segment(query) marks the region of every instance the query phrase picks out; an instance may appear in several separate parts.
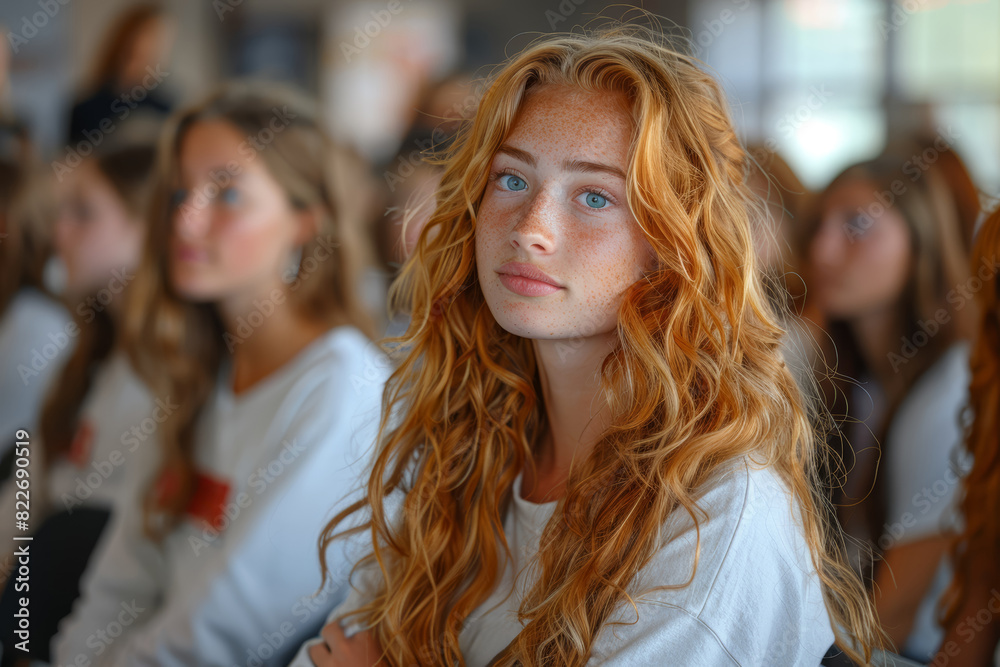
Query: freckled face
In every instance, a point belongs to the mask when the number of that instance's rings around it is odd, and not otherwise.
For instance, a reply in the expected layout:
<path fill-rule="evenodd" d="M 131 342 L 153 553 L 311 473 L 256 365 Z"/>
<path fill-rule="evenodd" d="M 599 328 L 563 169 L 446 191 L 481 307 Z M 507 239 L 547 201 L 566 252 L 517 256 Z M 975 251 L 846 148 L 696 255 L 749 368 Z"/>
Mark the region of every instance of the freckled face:
<path fill-rule="evenodd" d="M 526 338 L 549 340 L 601 334 L 614 330 L 623 294 L 653 262 L 653 251 L 627 206 L 625 184 L 631 124 L 622 94 L 591 93 L 564 86 L 546 85 L 530 91 L 508 137 L 493 159 L 489 181 L 480 207 L 476 235 L 477 275 L 490 311 L 505 330 Z M 532 269 L 543 273 L 532 278 Z"/>

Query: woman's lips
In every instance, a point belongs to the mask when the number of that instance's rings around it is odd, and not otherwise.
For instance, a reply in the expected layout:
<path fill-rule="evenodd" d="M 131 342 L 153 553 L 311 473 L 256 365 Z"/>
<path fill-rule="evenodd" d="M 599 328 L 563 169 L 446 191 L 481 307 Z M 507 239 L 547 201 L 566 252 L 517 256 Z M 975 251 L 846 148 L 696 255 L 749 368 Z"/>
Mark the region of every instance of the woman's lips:
<path fill-rule="evenodd" d="M 206 260 L 208 255 L 206 251 L 189 246 L 176 246 L 174 252 L 174 258 L 179 261 L 188 262 L 202 262 Z"/>
<path fill-rule="evenodd" d="M 551 294 L 564 288 L 556 280 L 531 264 L 515 262 L 508 262 L 497 269 L 500 280 L 507 289 L 521 296 L 543 296 Z"/>

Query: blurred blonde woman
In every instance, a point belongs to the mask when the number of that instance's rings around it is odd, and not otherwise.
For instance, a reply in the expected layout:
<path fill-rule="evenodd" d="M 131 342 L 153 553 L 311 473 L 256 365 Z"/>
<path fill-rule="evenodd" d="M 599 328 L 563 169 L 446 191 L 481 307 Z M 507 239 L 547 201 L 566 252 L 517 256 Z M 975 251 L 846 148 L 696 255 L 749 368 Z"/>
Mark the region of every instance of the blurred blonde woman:
<path fill-rule="evenodd" d="M 837 527 L 828 522 L 818 478 L 819 444 L 811 429 L 803 396 L 781 358 L 782 328 L 762 286 L 751 231 L 751 210 L 761 204 L 745 184 L 747 156 L 734 132 L 719 85 L 691 58 L 642 26 L 612 24 L 595 32 L 545 38 L 511 59 L 492 79 L 475 113 L 448 153 L 435 209 L 392 291 L 413 317 L 399 343 L 407 352 L 387 386 L 378 454 L 365 498 L 333 519 L 322 536 L 322 550 L 336 546 L 353 511 L 363 515 L 373 550 L 356 571 L 355 587 L 318 638 L 304 646 L 295 665 L 582 665 L 586 664 L 817 665 L 834 642 L 863 663 L 881 638 L 861 583 L 845 561 Z"/>
<path fill-rule="evenodd" d="M 847 478 L 835 500 L 842 525 L 859 546 L 856 559 L 871 587 L 883 627 L 902 655 L 924 663 L 932 658 L 943 636 L 933 611 L 950 577 L 944 556 L 951 536 L 956 484 L 953 455 L 961 441 L 960 413 L 967 399 L 969 342 L 976 306 L 966 293 L 969 279 L 968 248 L 956 199 L 947 181 L 934 169 L 914 177 L 907 169 L 909 151 L 892 151 L 866 162 L 849 166 L 832 181 L 820 197 L 816 222 L 808 235 L 809 298 L 817 305 L 835 349 L 828 353 L 839 374 L 831 380 L 829 410 L 846 420 L 831 442 L 844 466 L 831 471 Z"/>
<path fill-rule="evenodd" d="M 137 448 L 136 455 L 152 454 L 151 477 L 136 481 L 132 506 L 115 514 L 84 580 L 81 599 L 54 642 L 55 659 L 60 664 L 161 665 L 284 664 L 345 593 L 346 574 L 313 599 L 323 581 L 313 545 L 330 509 L 362 481 L 361 472 L 373 444 L 382 387 L 389 364 L 370 340 L 372 325 L 357 296 L 358 229 L 342 218 L 332 145 L 323 132 L 312 104 L 292 93 L 258 84 L 236 83 L 175 116 L 162 137 L 159 179 L 154 193 L 144 258 L 129 290 L 125 346 L 155 398 L 166 405 L 145 437 L 158 445 Z M 125 628 L 113 642 L 102 643 L 94 634 L 117 622 Z M 348 555 L 334 554 L 336 566 L 349 567 Z"/>
<path fill-rule="evenodd" d="M 152 145 L 140 145 L 113 151 L 85 159 L 64 182 L 63 198 L 54 232 L 56 253 L 66 272 L 63 299 L 72 313 L 72 354 L 47 395 L 37 431 L 30 436 L 29 494 L 17 495 L 18 478 L 11 478 L 0 490 L 0 507 L 6 516 L 14 515 L 17 498 L 29 498 L 17 509 L 25 509 L 33 536 L 31 547 L 32 573 L 47 586 L 31 597 L 32 641 L 26 657 L 49 660 L 49 641 L 78 594 L 78 582 L 112 509 L 133 457 L 121 440 L 122 433 L 143 420 L 155 407 L 151 396 L 131 367 L 119 336 L 125 290 L 138 262 L 146 226 L 144 220 L 155 151 Z M 15 601 L 20 595 L 10 580 L 0 607 L 7 614 L 15 614 Z M 12 535 L 25 535 L 11 522 L 0 534 L 3 543 L 13 546 Z M 12 627 L 4 627 L 2 641 L 13 643 Z"/>
<path fill-rule="evenodd" d="M 0 397 L 0 458 L 12 452 L 16 430 L 23 429 L 35 435 L 44 397 L 72 353 L 75 341 L 67 330 L 72 324 L 71 315 L 46 285 L 45 272 L 54 250 L 52 232 L 57 211 L 52 176 L 23 161 L 0 159 Z"/>

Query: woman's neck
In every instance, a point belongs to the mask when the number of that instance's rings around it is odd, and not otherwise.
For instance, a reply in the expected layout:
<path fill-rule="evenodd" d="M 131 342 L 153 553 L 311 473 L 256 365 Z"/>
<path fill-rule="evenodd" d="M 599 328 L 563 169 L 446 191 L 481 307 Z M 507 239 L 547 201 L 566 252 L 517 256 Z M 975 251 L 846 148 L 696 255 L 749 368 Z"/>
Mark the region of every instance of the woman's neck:
<path fill-rule="evenodd" d="M 268 312 L 257 309 L 238 315 L 231 309 L 220 309 L 225 328 L 224 343 L 232 355 L 232 392 L 238 395 L 248 390 L 284 366 L 329 329 L 346 323 L 345 318 L 334 318 L 327 321 L 319 321 L 302 315 L 287 301 L 280 304 L 272 304 L 273 309 Z"/>
<path fill-rule="evenodd" d="M 534 457 L 534 465 L 526 466 L 522 483 L 522 497 L 533 502 L 545 502 L 562 497 L 571 467 L 584 459 L 610 424 L 610 410 L 600 390 L 600 366 L 611 351 L 615 336 L 611 333 L 571 341 L 534 341 L 534 345 L 549 430 L 545 434 Z"/>
<path fill-rule="evenodd" d="M 904 331 L 898 308 L 888 308 L 861 316 L 853 321 L 850 327 L 863 361 L 883 390 L 891 403 L 906 387 L 905 378 L 898 363 L 893 363 L 893 355 L 903 356 Z"/>

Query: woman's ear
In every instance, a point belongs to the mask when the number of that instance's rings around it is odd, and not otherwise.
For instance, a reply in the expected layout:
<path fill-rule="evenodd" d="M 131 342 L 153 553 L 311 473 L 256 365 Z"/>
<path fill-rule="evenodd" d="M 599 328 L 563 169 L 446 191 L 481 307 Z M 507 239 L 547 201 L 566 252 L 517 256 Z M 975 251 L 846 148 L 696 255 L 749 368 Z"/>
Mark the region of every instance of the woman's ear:
<path fill-rule="evenodd" d="M 301 246 L 319 235 L 322 213 L 320 207 L 316 206 L 312 206 L 296 210 L 295 214 L 297 227 L 295 237 L 295 245 Z"/>

